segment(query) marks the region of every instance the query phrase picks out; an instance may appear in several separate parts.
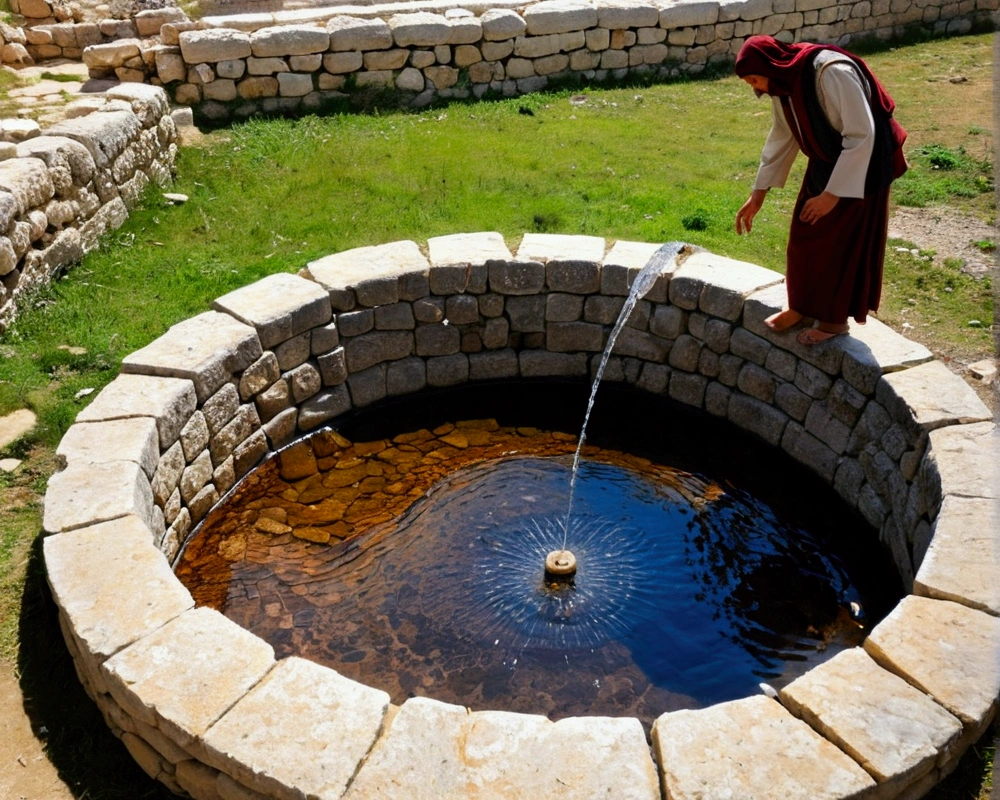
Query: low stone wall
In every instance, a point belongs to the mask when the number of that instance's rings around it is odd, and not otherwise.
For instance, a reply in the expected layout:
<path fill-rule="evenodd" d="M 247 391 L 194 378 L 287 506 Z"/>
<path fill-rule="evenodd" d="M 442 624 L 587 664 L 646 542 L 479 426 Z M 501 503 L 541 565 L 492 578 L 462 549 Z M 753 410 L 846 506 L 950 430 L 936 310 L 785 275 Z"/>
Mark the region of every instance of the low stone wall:
<path fill-rule="evenodd" d="M 687 403 L 752 432 L 820 475 L 879 532 L 911 593 L 873 630 L 862 648 L 845 651 L 782 689 L 778 702 L 761 696 L 660 717 L 653 728 L 653 760 L 636 719 L 574 718 L 554 723 L 533 715 L 473 711 L 418 697 L 392 708 L 386 695 L 295 657 L 276 662 L 271 647 L 212 610 L 198 608 L 168 567 L 186 536 L 217 500 L 269 453 L 352 410 L 395 396 L 472 381 L 558 377 L 588 381 L 629 286 L 658 245 L 528 233 L 513 256 L 499 234 L 479 233 L 361 248 L 309 263 L 300 275 L 276 274 L 217 299 L 212 310 L 185 321 L 123 361 L 122 373 L 78 416 L 57 450 L 66 467 L 51 478 L 44 505 L 45 558 L 65 637 L 84 686 L 140 765 L 171 788 L 199 798 L 480 796 L 638 797 L 711 797 L 917 798 L 948 772 L 994 716 L 1000 686 L 1000 641 L 998 432 L 974 391 L 922 348 L 873 319 L 847 336 L 810 349 L 762 324 L 786 298 L 780 274 L 699 251 L 657 281 L 621 333 L 605 377 Z M 277 456 L 301 458 L 303 443 Z"/>
<path fill-rule="evenodd" d="M 788 41 L 820 41 L 847 45 L 858 37 L 894 38 L 916 25 L 940 34 L 968 32 L 975 25 L 992 26 L 999 0 L 756 0 L 677 2 L 648 0 L 545 0 L 525 5 L 501 2 L 482 7 L 441 2 L 385 4 L 218 17 L 161 28 L 161 44 L 140 56 L 139 43 L 94 46 L 84 50 L 84 59 L 95 78 L 130 69 L 128 80 L 147 80 L 168 86 L 176 103 L 198 106 L 204 116 L 214 119 L 318 109 L 352 91 L 375 88 L 399 92 L 418 108 L 438 97 L 480 97 L 490 92 L 508 96 L 541 90 L 553 80 L 575 79 L 594 83 L 635 73 L 666 78 L 699 72 L 709 65 L 731 62 L 748 35 L 766 33 Z"/>
<path fill-rule="evenodd" d="M 0 121 L 0 155 L 0 305 L 0 331 L 7 327 L 17 313 L 18 300 L 24 295 L 48 283 L 56 272 L 74 263 L 97 245 L 101 235 L 120 226 L 151 182 L 164 186 L 171 181 L 176 150 L 176 131 L 164 90 L 139 84 L 118 86 L 75 105 L 76 116 L 41 131 L 35 122 L 20 120 Z"/>

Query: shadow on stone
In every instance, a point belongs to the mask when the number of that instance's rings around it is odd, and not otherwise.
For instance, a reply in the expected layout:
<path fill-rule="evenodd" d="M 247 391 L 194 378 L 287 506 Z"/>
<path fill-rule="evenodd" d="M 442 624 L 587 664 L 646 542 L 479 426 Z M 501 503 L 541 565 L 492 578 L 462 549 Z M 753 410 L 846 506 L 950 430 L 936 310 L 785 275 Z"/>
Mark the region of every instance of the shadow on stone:
<path fill-rule="evenodd" d="M 137 766 L 121 743 L 106 726 L 97 708 L 84 691 L 78 679 L 59 627 L 56 607 L 47 584 L 41 546 L 43 538 L 40 534 L 35 540 L 29 557 L 19 620 L 18 672 L 25 710 L 34 734 L 42 743 L 47 756 L 74 797 L 110 800 L 164 800 L 175 797 L 168 789 L 152 780 Z"/>

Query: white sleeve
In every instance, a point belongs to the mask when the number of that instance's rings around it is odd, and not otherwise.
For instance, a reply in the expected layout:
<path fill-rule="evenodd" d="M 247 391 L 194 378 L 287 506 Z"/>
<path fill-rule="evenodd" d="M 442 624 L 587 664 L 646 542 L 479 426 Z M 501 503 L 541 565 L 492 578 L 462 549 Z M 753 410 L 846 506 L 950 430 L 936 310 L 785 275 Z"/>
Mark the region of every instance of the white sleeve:
<path fill-rule="evenodd" d="M 753 189 L 779 188 L 783 187 L 799 149 L 794 137 L 788 126 L 779 98 L 772 98 L 772 126 L 762 150 L 759 168 Z"/>
<path fill-rule="evenodd" d="M 856 71 L 848 64 L 832 63 L 821 71 L 819 80 L 820 98 L 821 104 L 831 124 L 842 136 L 843 149 L 836 163 L 826 187 L 827 191 L 839 197 L 860 198 L 864 196 L 865 180 L 874 145 L 875 127 L 866 92 Z"/>

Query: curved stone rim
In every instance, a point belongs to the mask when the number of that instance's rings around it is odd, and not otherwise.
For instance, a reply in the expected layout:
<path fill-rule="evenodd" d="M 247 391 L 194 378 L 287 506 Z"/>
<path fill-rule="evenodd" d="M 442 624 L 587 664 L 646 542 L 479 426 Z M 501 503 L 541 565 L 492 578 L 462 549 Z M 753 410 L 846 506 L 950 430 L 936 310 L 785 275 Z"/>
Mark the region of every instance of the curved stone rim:
<path fill-rule="evenodd" d="M 631 281 L 658 245 L 619 241 L 609 249 L 599 237 L 524 234 L 515 257 L 497 232 L 431 238 L 424 250 L 408 241 L 346 251 L 312 262 L 299 275 L 275 274 L 217 299 L 212 310 L 183 322 L 123 361 L 122 372 L 80 415 L 57 450 L 67 466 L 51 479 L 45 503 L 45 560 L 63 631 L 82 683 L 141 767 L 171 788 L 197 797 L 410 796 L 432 785 L 439 795 L 509 796 L 510 791 L 577 797 L 611 789 L 621 797 L 686 797 L 716 782 L 764 797 L 918 796 L 947 773 L 993 718 L 1000 690 L 1000 597 L 992 579 L 1000 553 L 997 530 L 997 428 L 973 391 L 925 350 L 876 322 L 820 347 L 805 348 L 762 324 L 785 300 L 780 274 L 700 251 L 656 282 L 618 344 L 611 376 L 728 418 L 820 474 L 878 530 L 912 591 L 857 649 L 844 651 L 769 698 L 755 697 L 661 716 L 654 725 L 652 759 L 639 722 L 629 718 L 579 717 L 553 723 L 540 716 L 467 709 L 417 697 L 391 708 L 386 695 L 300 658 L 275 661 L 271 647 L 213 610 L 197 609 L 167 563 L 192 525 L 268 452 L 348 411 L 395 394 L 485 378 L 586 376 Z M 537 772 L 540 763 L 565 763 L 567 773 Z"/>

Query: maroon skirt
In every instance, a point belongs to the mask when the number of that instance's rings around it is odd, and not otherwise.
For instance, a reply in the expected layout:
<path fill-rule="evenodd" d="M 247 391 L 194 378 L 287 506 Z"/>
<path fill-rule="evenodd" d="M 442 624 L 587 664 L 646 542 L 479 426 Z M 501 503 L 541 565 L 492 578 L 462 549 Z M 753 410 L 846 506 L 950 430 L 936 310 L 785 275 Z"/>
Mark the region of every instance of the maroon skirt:
<path fill-rule="evenodd" d="M 833 210 L 813 224 L 802 222 L 800 216 L 803 206 L 813 195 L 809 189 L 809 167 L 794 208 L 787 250 L 786 284 L 789 308 L 807 317 L 831 324 L 844 324 L 850 317 L 863 324 L 869 312 L 877 311 L 880 299 L 888 218 L 889 187 L 878 190 L 863 198 L 840 198 Z"/>

